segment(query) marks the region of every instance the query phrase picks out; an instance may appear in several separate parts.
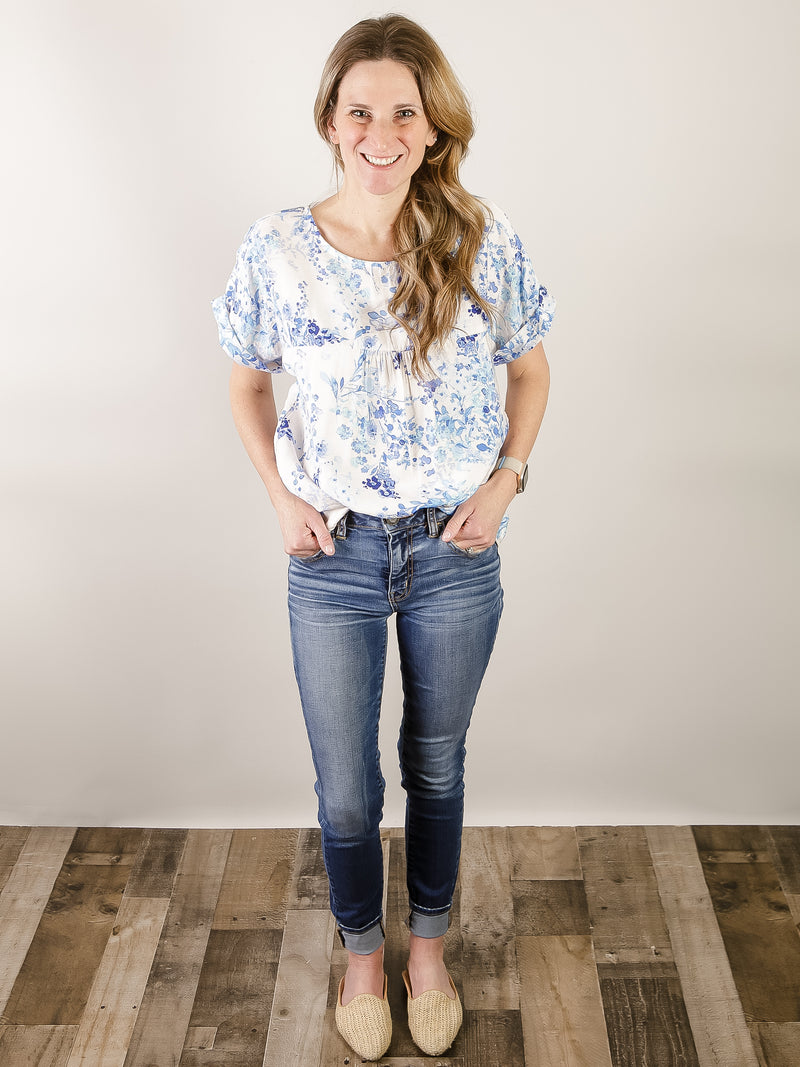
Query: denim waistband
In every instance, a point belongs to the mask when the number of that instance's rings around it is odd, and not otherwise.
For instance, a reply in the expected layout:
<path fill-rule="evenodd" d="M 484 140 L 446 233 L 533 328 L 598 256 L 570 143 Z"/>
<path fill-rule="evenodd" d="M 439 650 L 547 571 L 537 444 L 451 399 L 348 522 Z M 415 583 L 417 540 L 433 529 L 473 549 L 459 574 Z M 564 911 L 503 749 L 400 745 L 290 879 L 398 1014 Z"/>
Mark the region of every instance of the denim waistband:
<path fill-rule="evenodd" d="M 346 537 L 348 528 L 370 529 L 387 533 L 415 527 L 426 527 L 430 536 L 438 536 L 451 513 L 438 507 L 425 507 L 405 516 L 393 517 L 381 517 L 350 511 L 334 526 L 333 535 L 340 540 Z"/>

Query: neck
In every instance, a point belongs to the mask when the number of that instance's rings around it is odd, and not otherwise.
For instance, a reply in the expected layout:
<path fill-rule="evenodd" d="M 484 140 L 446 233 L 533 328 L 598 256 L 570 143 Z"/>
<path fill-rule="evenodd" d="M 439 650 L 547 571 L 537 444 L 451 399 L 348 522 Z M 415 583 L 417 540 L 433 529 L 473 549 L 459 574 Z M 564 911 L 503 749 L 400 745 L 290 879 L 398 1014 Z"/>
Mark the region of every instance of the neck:
<path fill-rule="evenodd" d="M 408 185 L 383 196 L 371 194 L 359 187 L 348 187 L 346 180 L 340 189 L 331 199 L 331 205 L 343 223 L 353 230 L 362 233 L 369 242 L 391 240 L 395 223 L 408 193 Z"/>

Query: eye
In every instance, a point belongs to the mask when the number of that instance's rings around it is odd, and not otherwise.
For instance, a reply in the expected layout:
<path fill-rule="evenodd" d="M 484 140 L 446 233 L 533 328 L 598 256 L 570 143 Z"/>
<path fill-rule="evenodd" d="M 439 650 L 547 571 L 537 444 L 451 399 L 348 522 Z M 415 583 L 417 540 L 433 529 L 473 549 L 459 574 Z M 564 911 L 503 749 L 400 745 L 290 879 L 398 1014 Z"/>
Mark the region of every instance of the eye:
<path fill-rule="evenodd" d="M 350 116 L 356 119 L 360 120 L 364 119 L 368 117 L 368 112 L 364 110 L 360 109 L 354 109 L 349 112 Z"/>
<path fill-rule="evenodd" d="M 399 117 L 405 119 L 410 119 L 415 117 L 416 112 L 410 109 L 404 109 L 398 113 Z"/>

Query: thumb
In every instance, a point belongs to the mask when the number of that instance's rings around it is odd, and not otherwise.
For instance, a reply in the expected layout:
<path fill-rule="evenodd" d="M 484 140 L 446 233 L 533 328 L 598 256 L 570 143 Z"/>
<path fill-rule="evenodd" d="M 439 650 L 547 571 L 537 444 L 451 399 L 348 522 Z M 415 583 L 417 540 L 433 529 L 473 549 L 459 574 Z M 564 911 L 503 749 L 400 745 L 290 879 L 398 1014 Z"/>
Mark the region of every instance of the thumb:
<path fill-rule="evenodd" d="M 447 541 L 453 540 L 463 525 L 466 517 L 460 505 L 453 514 L 446 525 L 442 534 L 442 540 Z"/>
<path fill-rule="evenodd" d="M 326 525 L 323 517 L 320 514 L 315 521 L 308 523 L 321 548 L 326 554 L 331 555 L 335 553 L 335 549 L 332 537 Z"/>

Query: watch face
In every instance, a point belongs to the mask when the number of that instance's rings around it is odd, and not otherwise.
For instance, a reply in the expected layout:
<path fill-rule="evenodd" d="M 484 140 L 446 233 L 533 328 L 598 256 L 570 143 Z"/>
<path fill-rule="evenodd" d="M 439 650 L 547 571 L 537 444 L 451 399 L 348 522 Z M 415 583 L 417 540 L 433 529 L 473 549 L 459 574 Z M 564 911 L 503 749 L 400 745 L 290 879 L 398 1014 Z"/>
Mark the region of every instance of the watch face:
<path fill-rule="evenodd" d="M 526 487 L 528 479 L 528 466 L 526 463 L 518 480 L 518 488 L 517 492 L 520 493 L 524 491 Z"/>

